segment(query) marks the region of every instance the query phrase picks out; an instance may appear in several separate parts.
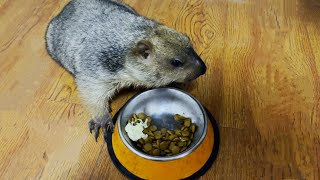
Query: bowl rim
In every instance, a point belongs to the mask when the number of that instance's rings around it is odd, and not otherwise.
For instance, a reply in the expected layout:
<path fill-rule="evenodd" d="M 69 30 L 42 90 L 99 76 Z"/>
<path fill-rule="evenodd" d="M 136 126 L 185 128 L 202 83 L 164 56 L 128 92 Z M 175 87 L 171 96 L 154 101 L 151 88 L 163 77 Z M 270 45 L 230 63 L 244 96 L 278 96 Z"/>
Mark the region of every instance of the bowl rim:
<path fill-rule="evenodd" d="M 148 160 L 159 161 L 170 161 L 179 159 L 184 157 L 190 154 L 196 150 L 198 148 L 205 138 L 207 134 L 208 126 L 208 118 L 205 110 L 201 103 L 193 96 L 189 93 L 177 88 L 171 87 L 159 87 L 157 88 L 149 89 L 145 91 L 140 92 L 130 98 L 121 109 L 119 114 L 118 115 L 117 119 L 118 127 L 118 131 L 121 139 L 127 148 L 135 154 L 143 158 Z M 204 122 L 204 129 L 202 133 L 198 142 L 191 148 L 189 148 L 185 151 L 176 155 L 170 156 L 153 156 L 149 155 L 137 150 L 130 145 L 125 138 L 121 129 L 120 124 L 120 118 L 124 111 L 127 106 L 138 96 L 144 93 L 146 93 L 150 91 L 158 90 L 159 89 L 168 89 L 178 91 L 188 96 L 194 100 L 198 105 L 201 110 Z"/>

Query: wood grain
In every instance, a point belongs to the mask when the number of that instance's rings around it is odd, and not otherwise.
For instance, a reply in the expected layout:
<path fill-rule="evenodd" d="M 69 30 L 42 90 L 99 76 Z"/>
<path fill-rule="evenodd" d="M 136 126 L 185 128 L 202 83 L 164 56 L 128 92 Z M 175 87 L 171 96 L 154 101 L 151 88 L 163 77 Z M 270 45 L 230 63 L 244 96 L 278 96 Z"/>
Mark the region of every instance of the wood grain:
<path fill-rule="evenodd" d="M 220 152 L 214 165 L 202 179 L 319 179 L 320 173 L 320 36 L 320 1 L 314 0 L 162 0 L 141 1 L 137 0 L 124 0 L 140 13 L 165 24 L 189 35 L 197 51 L 208 66 L 207 74 L 184 88 L 201 101 L 213 114 L 219 123 L 221 134 L 221 143 Z M 20 0 L 1 0 L 0 5 L 0 132 L 0 179 L 126 179 L 113 165 L 108 155 L 105 143 L 99 138 L 97 144 L 86 128 L 90 116 L 79 99 L 75 83 L 69 74 L 52 61 L 45 50 L 44 35 L 47 25 L 51 18 L 59 12 L 68 1 L 31 0 L 27 2 Z M 137 90 L 122 90 L 111 106 L 115 113 Z"/>

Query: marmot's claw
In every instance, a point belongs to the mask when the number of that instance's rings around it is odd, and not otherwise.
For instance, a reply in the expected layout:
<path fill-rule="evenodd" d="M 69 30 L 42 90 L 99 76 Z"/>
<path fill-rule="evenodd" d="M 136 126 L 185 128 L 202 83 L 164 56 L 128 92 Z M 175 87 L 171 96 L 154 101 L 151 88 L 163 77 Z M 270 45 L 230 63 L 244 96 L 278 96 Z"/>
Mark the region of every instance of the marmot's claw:
<path fill-rule="evenodd" d="M 94 136 L 96 141 L 96 143 L 99 135 L 99 131 L 101 127 L 101 123 L 95 119 L 93 119 L 89 121 L 88 124 L 89 130 L 92 135 L 92 131 L 94 131 Z"/>
<path fill-rule="evenodd" d="M 103 125 L 103 130 L 105 137 L 107 134 L 107 130 L 110 130 L 113 134 L 114 126 L 114 125 L 111 118 L 107 118 L 109 119 L 104 120 Z"/>
<path fill-rule="evenodd" d="M 99 135 L 99 131 L 101 127 L 104 135 L 105 136 L 107 136 L 107 127 L 113 134 L 114 126 L 114 125 L 111 118 L 107 116 L 100 118 L 93 118 L 93 119 L 89 121 L 88 125 L 90 133 L 92 134 L 92 131 L 94 131 L 94 135 L 96 142 L 97 140 Z"/>
<path fill-rule="evenodd" d="M 108 124 L 109 129 L 113 134 L 114 130 L 114 122 L 113 124 L 112 119 Z"/>
<path fill-rule="evenodd" d="M 93 119 L 88 122 L 88 127 L 91 134 L 92 134 L 92 131 L 95 127 L 95 122 L 94 124 Z"/>

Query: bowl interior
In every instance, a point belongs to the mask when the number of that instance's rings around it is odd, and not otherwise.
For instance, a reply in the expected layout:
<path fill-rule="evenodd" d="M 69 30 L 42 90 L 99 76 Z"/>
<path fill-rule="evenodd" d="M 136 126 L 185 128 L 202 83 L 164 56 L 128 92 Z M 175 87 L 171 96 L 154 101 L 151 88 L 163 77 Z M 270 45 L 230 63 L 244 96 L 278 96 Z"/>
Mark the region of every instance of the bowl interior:
<path fill-rule="evenodd" d="M 170 88 L 158 88 L 160 89 L 155 89 L 144 92 L 138 95 L 128 102 L 126 106 L 122 110 L 118 118 L 119 126 L 119 130 L 122 137 L 126 140 L 125 144 L 129 145 L 136 151 L 142 153 L 146 156 L 153 157 L 146 154 L 140 150 L 135 147 L 125 131 L 125 127 L 129 118 L 131 117 L 133 113 L 138 113 L 143 112 L 152 118 L 152 124 L 156 125 L 159 129 L 163 127 L 172 130 L 183 127 L 182 125 L 174 120 L 173 118 L 175 114 L 180 114 L 184 116 L 192 119 L 192 123 L 194 123 L 197 125 L 197 129 L 194 135 L 194 138 L 189 148 L 185 151 L 179 154 L 183 154 L 189 150 L 191 150 L 203 140 L 206 128 L 206 117 L 203 109 L 201 105 L 194 98 L 187 94 L 182 92 L 182 91 Z"/>

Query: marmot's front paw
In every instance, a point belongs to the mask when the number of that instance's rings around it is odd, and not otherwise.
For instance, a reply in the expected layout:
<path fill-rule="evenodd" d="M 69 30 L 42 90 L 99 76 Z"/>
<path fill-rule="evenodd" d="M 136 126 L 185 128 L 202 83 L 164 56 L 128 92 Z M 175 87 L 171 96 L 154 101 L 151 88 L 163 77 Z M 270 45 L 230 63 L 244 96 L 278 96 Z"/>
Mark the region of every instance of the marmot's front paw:
<path fill-rule="evenodd" d="M 94 131 L 94 135 L 96 142 L 98 137 L 99 135 L 99 131 L 101 127 L 105 136 L 107 135 L 107 128 L 113 132 L 114 128 L 114 123 L 113 125 L 112 118 L 108 115 L 107 115 L 101 118 L 94 118 L 91 120 L 90 120 L 88 124 L 90 133 L 92 134 L 92 131 Z"/>

